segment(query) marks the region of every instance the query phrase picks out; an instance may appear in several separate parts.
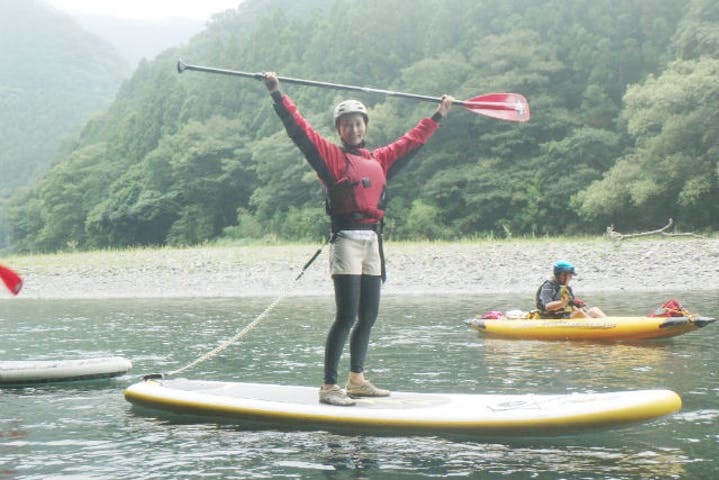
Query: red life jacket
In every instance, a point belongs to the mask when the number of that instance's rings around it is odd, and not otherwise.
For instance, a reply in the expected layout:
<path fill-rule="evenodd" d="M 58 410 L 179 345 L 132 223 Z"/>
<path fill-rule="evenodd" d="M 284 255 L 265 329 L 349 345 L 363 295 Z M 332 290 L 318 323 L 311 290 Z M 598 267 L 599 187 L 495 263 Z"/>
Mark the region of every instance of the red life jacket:
<path fill-rule="evenodd" d="M 360 155 L 345 153 L 347 166 L 342 176 L 335 182 L 327 187 L 327 212 L 334 217 L 338 216 L 342 217 L 353 218 L 359 223 L 376 222 L 382 219 L 384 214 L 386 175 L 382 165 L 372 157 L 367 158 Z"/>

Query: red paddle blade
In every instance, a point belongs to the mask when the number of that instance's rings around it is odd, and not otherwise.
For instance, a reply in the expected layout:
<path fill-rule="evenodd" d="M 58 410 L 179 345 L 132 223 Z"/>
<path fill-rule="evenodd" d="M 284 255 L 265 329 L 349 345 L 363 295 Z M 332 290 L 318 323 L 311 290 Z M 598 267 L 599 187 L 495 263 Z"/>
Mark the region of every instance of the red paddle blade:
<path fill-rule="evenodd" d="M 0 277 L 4 283 L 13 295 L 17 295 L 20 291 L 22 287 L 23 283 L 21 277 L 17 273 L 10 269 L 1 265 L 0 266 Z"/>
<path fill-rule="evenodd" d="M 520 94 L 512 93 L 492 93 L 475 97 L 461 103 L 466 109 L 474 113 L 509 121 L 522 122 L 527 122 L 530 118 L 530 110 L 529 105 L 525 97 Z"/>

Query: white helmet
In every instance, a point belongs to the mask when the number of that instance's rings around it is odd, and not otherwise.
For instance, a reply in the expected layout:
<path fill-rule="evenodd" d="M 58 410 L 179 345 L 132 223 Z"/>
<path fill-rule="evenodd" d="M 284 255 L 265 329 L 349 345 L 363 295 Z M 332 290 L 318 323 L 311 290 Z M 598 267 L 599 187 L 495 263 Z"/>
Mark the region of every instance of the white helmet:
<path fill-rule="evenodd" d="M 366 125 L 368 122 L 368 116 L 366 107 L 360 102 L 356 100 L 351 99 L 343 101 L 336 106 L 333 114 L 335 126 L 337 126 L 338 119 L 343 115 L 353 113 L 359 113 L 363 115 Z"/>

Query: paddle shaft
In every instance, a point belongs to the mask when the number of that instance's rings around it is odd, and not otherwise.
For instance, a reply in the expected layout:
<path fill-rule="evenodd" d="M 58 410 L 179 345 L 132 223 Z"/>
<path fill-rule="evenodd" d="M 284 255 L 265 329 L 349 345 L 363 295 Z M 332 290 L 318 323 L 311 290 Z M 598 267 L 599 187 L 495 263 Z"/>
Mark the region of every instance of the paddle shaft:
<path fill-rule="evenodd" d="M 277 76 L 278 80 L 281 82 L 301 85 L 344 90 L 406 98 L 436 103 L 440 101 L 442 97 L 437 97 L 380 89 L 359 86 L 317 81 L 289 77 Z M 179 59 L 176 66 L 179 73 L 189 70 L 250 78 L 258 80 L 264 80 L 265 76 L 263 73 L 249 72 L 186 64 Z M 514 106 L 508 106 L 497 103 L 490 103 L 468 102 L 456 100 L 452 103 L 470 108 L 477 107 L 501 110 L 514 109 Z"/>

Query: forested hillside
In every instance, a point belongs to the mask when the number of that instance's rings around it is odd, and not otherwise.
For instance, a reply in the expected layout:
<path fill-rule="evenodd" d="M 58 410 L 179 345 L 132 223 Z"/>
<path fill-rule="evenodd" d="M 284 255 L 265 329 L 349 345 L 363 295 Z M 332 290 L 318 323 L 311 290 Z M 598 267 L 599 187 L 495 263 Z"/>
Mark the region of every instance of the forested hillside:
<path fill-rule="evenodd" d="M 152 59 L 159 53 L 167 48 L 186 43 L 193 36 L 204 28 L 205 22 L 200 20 L 177 18 L 150 20 L 123 19 L 107 15 L 77 12 L 70 12 L 71 17 L 86 30 L 110 43 L 129 64 L 135 66 L 141 58 Z"/>
<path fill-rule="evenodd" d="M 222 237 L 318 239 L 325 227 L 322 187 L 286 134 L 260 81 L 192 72 L 177 75 L 175 60 L 247 71 L 275 70 L 281 75 L 433 95 L 449 93 L 461 99 L 495 91 L 514 91 L 526 95 L 532 107 L 532 121 L 522 124 L 492 120 L 455 107 L 436 135 L 390 185 L 387 232 L 391 238 L 455 238 L 480 235 L 598 233 L 610 224 L 633 229 L 663 225 L 670 216 L 683 228 L 716 229 L 719 224 L 717 101 L 719 97 L 719 6 L 711 0 L 504 0 L 391 0 L 294 2 L 287 0 L 249 0 L 240 8 L 217 17 L 188 46 L 162 54 L 153 62 L 142 62 L 131 79 L 124 83 L 107 113 L 88 122 L 69 154 L 31 190 L 15 195 L 8 210 L 10 242 L 19 252 L 157 244 L 189 245 Z M 389 142 L 435 109 L 430 103 L 357 94 L 370 108 L 369 145 Z M 315 127 L 332 139 L 331 110 L 347 92 L 283 85 Z"/>
<path fill-rule="evenodd" d="M 0 187 L 3 191 L 24 184 L 53 161 L 61 140 L 72 133 L 76 133 L 91 115 L 110 103 L 123 78 L 129 74 L 129 68 L 110 46 L 89 34 L 67 17 L 35 0 L 4 0 L 0 5 L 0 30 L 2 37 L 0 44 L 0 167 Z"/>
<path fill-rule="evenodd" d="M 44 3 L 32 0 L 1 0 L 0 5 L 0 248 L 4 242 L 3 204 L 11 192 L 37 178 L 57 159 L 63 139 L 79 132 L 83 124 L 94 114 L 110 103 L 123 78 L 129 75 L 129 67 L 110 46 L 89 34 L 67 17 L 50 8 Z"/>

